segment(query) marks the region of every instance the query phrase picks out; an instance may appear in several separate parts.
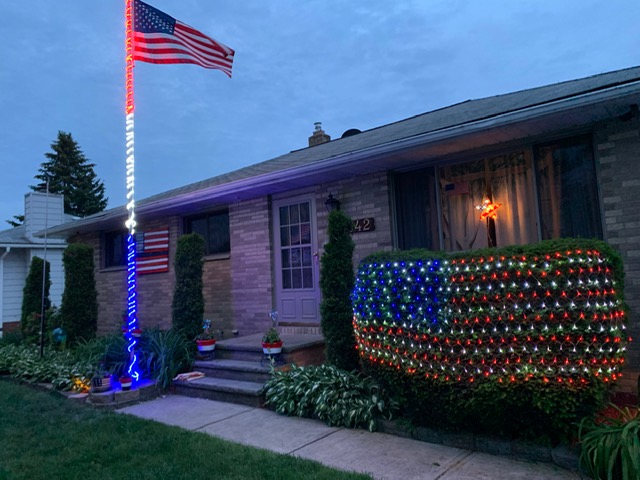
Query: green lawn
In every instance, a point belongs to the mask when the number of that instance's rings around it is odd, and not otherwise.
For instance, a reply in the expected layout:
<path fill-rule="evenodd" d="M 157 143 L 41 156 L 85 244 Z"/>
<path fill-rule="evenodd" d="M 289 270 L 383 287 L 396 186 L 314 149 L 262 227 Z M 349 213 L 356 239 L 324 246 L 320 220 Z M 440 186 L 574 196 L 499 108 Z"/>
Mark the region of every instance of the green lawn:
<path fill-rule="evenodd" d="M 7 381 L 0 381 L 0 479 L 56 480 L 61 479 L 190 479 L 236 479 L 241 480 L 262 479 L 285 480 L 313 479 L 342 480 L 371 479 L 366 475 L 351 474 L 334 470 L 314 462 L 230 443 L 198 432 L 193 432 L 129 416 L 78 405 L 59 396 Z"/>

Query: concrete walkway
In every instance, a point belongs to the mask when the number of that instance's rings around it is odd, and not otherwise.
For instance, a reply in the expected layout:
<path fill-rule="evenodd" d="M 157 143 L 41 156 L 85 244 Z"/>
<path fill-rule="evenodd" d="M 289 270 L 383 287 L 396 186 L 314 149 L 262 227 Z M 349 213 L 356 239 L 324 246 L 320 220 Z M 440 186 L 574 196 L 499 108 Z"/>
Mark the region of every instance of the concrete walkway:
<path fill-rule="evenodd" d="M 331 427 L 314 420 L 279 415 L 272 411 L 227 403 L 173 395 L 123 408 L 117 411 L 195 431 L 204 432 L 234 442 L 313 460 L 341 470 L 364 472 L 371 474 L 375 479 L 430 480 L 467 480 L 476 479 L 499 480 L 549 480 L 553 479 L 576 480 L 584 477 L 551 464 L 527 462 L 402 438 L 382 433 Z"/>

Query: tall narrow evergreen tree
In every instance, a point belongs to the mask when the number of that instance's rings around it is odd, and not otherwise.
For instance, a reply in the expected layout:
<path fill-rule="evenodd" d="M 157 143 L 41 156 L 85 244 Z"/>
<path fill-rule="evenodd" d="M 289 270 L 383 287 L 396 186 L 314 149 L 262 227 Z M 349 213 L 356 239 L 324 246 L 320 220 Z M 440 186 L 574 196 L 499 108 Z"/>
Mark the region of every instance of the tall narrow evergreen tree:
<path fill-rule="evenodd" d="M 21 329 L 23 337 L 26 341 L 33 343 L 38 343 L 40 336 L 40 320 L 42 312 L 43 276 L 43 259 L 35 256 L 32 260 L 23 291 L 23 296 L 21 314 Z M 50 305 L 49 291 L 51 283 L 50 276 L 50 265 L 47 260 L 45 269 L 44 296 L 44 310 L 49 309 Z"/>
<path fill-rule="evenodd" d="M 203 276 L 203 259 L 205 252 L 204 238 L 196 233 L 182 235 L 178 240 L 174 263 L 176 280 L 172 305 L 172 324 L 173 328 L 183 334 L 189 339 L 193 339 L 201 331 L 204 313 Z"/>
<path fill-rule="evenodd" d="M 67 340 L 69 344 L 75 344 L 81 339 L 88 340 L 96 337 L 98 312 L 97 289 L 94 274 L 94 267 L 93 248 L 87 245 L 79 243 L 69 244 L 63 255 L 63 262 L 65 273 L 65 280 L 60 312 L 63 328 L 67 334 Z"/>
<path fill-rule="evenodd" d="M 56 141 L 51 144 L 52 152 L 45 153 L 45 157 L 50 159 L 46 162 L 42 163 L 38 174 L 34 177 L 44 183 L 49 179 L 49 193 L 64 194 L 64 210 L 66 214 L 82 217 L 97 213 L 105 209 L 108 200 L 105 196 L 105 188 L 103 182 L 98 179 L 94 171 L 95 164 L 88 163 L 87 159 L 77 143 L 72 137 L 71 133 L 59 131 Z M 30 186 L 34 190 L 41 190 L 42 186 Z"/>
<path fill-rule="evenodd" d="M 328 225 L 329 242 L 325 246 L 324 253 L 321 260 L 321 270 L 320 285 L 322 293 L 322 302 L 320 306 L 322 330 L 325 338 L 326 356 L 328 362 L 342 369 L 349 370 L 358 368 L 358 357 L 353 326 L 353 313 L 351 297 L 355 282 L 352 260 L 354 245 L 351 237 L 352 223 L 351 219 L 340 211 L 334 211 L 329 214 Z"/>

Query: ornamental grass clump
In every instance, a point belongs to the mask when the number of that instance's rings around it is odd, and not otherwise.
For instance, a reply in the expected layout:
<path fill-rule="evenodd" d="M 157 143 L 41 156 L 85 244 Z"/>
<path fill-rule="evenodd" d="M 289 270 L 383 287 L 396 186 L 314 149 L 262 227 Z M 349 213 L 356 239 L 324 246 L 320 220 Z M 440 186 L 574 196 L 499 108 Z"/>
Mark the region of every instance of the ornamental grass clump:
<path fill-rule="evenodd" d="M 319 419 L 331 426 L 343 426 L 349 428 L 366 427 L 371 431 L 375 431 L 377 418 L 390 418 L 395 408 L 395 404 L 374 380 L 357 373 L 344 371 L 334 366 L 327 365 L 298 367 L 294 365 L 287 371 L 274 371 L 272 378 L 265 385 L 266 401 L 279 413 L 287 415 Z"/>
<path fill-rule="evenodd" d="M 640 407 L 626 407 L 622 409 L 611 403 L 611 407 L 617 412 L 617 417 L 600 420 L 584 419 L 581 423 L 579 433 L 580 442 L 582 447 L 580 462 L 592 478 L 612 480 L 621 479 L 640 479 Z"/>

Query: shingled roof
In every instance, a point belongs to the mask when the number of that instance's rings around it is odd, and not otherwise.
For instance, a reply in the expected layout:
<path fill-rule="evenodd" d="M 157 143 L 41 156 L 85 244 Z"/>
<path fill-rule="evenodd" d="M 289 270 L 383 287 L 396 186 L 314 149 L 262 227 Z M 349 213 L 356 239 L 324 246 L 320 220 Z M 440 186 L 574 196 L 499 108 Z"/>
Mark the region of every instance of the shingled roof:
<path fill-rule="evenodd" d="M 470 100 L 365 131 L 349 137 L 336 139 L 326 143 L 294 151 L 266 161 L 164 192 L 136 202 L 138 208 L 151 204 L 159 205 L 174 198 L 183 196 L 191 197 L 200 191 L 216 189 L 241 181 L 250 181 L 275 172 L 285 172 L 303 166 L 326 163 L 354 153 L 400 141 L 435 133 L 456 127 L 468 125 L 517 112 L 525 112 L 529 109 L 562 101 L 627 85 L 640 84 L 640 66 L 596 75 L 590 77 L 474 100 Z M 118 207 L 75 222 L 76 226 L 117 216 L 124 216 L 124 207 Z M 52 230 L 62 232 L 74 227 L 67 225 Z M 640 92 L 640 85 L 634 92 Z"/>

